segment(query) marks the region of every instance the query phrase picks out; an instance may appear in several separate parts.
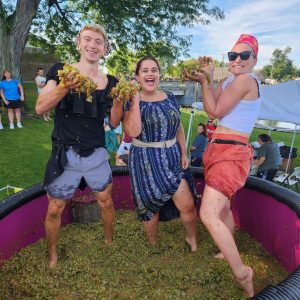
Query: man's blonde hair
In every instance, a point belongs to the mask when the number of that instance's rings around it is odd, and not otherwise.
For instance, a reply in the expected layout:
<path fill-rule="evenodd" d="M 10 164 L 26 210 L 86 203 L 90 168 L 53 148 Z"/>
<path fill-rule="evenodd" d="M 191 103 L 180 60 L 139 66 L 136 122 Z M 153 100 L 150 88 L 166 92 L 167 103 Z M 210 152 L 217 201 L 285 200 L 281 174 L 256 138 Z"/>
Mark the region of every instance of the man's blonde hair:
<path fill-rule="evenodd" d="M 104 38 L 107 42 L 108 40 L 107 34 L 106 32 L 103 26 L 102 26 L 98 24 L 86 24 L 80 31 L 78 37 L 79 40 L 80 38 L 80 36 L 83 31 L 88 30 L 89 30 L 100 33 Z"/>

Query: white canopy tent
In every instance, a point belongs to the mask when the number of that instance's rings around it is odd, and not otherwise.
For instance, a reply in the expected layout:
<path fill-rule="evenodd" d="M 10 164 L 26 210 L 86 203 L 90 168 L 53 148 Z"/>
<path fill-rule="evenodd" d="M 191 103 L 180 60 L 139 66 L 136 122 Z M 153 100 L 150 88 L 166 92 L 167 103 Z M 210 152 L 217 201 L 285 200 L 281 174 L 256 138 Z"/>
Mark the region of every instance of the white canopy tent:
<path fill-rule="evenodd" d="M 258 119 L 263 120 L 271 120 L 292 123 L 295 125 L 289 156 L 286 173 L 288 169 L 294 143 L 297 127 L 300 123 L 300 80 L 296 80 L 268 86 L 263 86 L 261 90 L 262 104 L 258 118 Z M 192 121 L 193 119 L 194 112 L 192 109 L 187 136 L 187 144 L 190 137 Z M 192 104 L 193 109 L 203 110 L 203 102 L 196 102 Z"/>

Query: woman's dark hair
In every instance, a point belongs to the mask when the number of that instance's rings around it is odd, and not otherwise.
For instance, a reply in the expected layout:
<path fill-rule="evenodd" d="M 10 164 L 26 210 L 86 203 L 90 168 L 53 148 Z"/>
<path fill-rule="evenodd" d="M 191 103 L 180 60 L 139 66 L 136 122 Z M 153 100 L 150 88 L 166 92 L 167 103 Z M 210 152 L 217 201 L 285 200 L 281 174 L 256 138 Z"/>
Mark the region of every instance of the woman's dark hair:
<path fill-rule="evenodd" d="M 135 73 L 135 75 L 138 75 L 139 72 L 141 67 L 142 62 L 146 61 L 147 60 L 151 60 L 155 62 L 157 66 L 159 71 L 160 71 L 160 66 L 158 60 L 151 56 L 146 56 L 139 60 L 136 66 Z"/>
<path fill-rule="evenodd" d="M 201 126 L 203 128 L 203 132 L 201 134 L 205 136 L 206 138 L 207 134 L 207 129 L 205 124 L 203 123 L 199 123 L 198 126 Z"/>
<path fill-rule="evenodd" d="M 41 67 L 39 67 L 38 69 L 37 67 L 36 74 L 38 76 L 40 70 L 44 70 L 43 71 L 45 70 Z"/>
<path fill-rule="evenodd" d="M 272 141 L 271 137 L 267 134 L 260 134 L 258 137 L 261 141 L 265 143 L 268 142 Z"/>
<path fill-rule="evenodd" d="M 2 73 L 2 76 L 1 81 L 6 80 L 6 76 L 3 74 L 6 72 L 12 73 L 8 70 L 6 69 L 4 69 Z M 11 78 L 13 78 L 12 74 L 11 73 Z"/>

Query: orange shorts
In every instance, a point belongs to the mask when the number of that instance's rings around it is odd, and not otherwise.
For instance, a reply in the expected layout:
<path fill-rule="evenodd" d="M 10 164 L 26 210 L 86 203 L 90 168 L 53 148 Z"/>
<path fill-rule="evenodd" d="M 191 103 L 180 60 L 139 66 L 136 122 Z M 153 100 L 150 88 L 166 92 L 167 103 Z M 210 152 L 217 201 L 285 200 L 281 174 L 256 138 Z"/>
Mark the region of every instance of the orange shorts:
<path fill-rule="evenodd" d="M 251 161 L 253 154 L 253 149 L 248 143 L 248 138 L 241 136 L 235 135 L 214 133 L 212 138 L 238 141 L 247 144 L 247 146 L 242 145 L 209 143 L 203 155 L 204 171 L 205 181 L 208 186 L 220 192 L 227 197 L 230 198 L 236 193 L 236 191 L 243 187 L 249 174 Z"/>

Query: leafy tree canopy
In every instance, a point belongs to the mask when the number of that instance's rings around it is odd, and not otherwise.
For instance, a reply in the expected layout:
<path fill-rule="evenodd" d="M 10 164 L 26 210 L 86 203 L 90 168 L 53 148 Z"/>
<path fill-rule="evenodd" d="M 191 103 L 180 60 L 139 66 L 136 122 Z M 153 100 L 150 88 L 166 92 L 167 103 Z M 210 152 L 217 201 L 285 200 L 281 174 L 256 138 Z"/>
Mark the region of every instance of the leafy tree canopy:
<path fill-rule="evenodd" d="M 278 49 L 275 49 L 270 60 L 270 64 L 265 65 L 261 71 L 261 72 L 265 78 L 268 78 L 275 79 L 280 82 L 288 80 L 295 76 L 299 76 L 300 72 L 300 70 L 295 67 L 297 66 L 294 66 L 292 60 L 287 56 L 291 53 L 292 49 L 291 47 L 286 47 L 286 48 L 282 50 L 277 48 Z"/>
<path fill-rule="evenodd" d="M 163 57 L 170 59 L 187 52 L 191 37 L 180 35 L 177 30 L 181 26 L 191 27 L 199 23 L 208 25 L 213 18 L 222 19 L 225 14 L 217 7 L 209 7 L 209 0 L 138 0 L 87 0 L 83 1 L 73 0 L 0 0 L 0 38 L 8 41 L 9 47 L 0 49 L 6 60 L 0 62 L 0 67 L 11 64 L 17 73 L 18 65 L 28 37 L 30 42 L 33 46 L 40 46 L 58 55 L 64 59 L 69 60 L 78 56 L 74 41 L 79 30 L 84 23 L 98 23 L 103 25 L 106 29 L 115 49 L 123 49 L 127 47 L 141 53 L 155 53 L 158 49 Z M 15 41 L 23 35 L 23 40 L 18 46 L 18 51 L 17 55 L 8 54 L 14 49 Z M 157 45 L 163 39 L 163 48 L 153 49 L 153 45 Z M 20 20 L 24 22 L 24 26 L 17 28 Z"/>
<path fill-rule="evenodd" d="M 161 71 L 163 74 L 167 72 L 168 68 L 170 68 L 177 59 L 178 58 L 179 52 L 174 45 L 169 44 L 164 41 L 160 41 L 156 42 L 151 42 L 142 47 L 136 51 L 128 49 L 127 47 L 120 47 L 110 55 L 106 61 L 106 65 L 108 69 L 110 74 L 117 75 L 117 74 L 130 75 L 134 75 L 135 67 L 136 62 L 141 58 L 147 56 L 152 56 L 158 59 L 160 64 Z"/>

